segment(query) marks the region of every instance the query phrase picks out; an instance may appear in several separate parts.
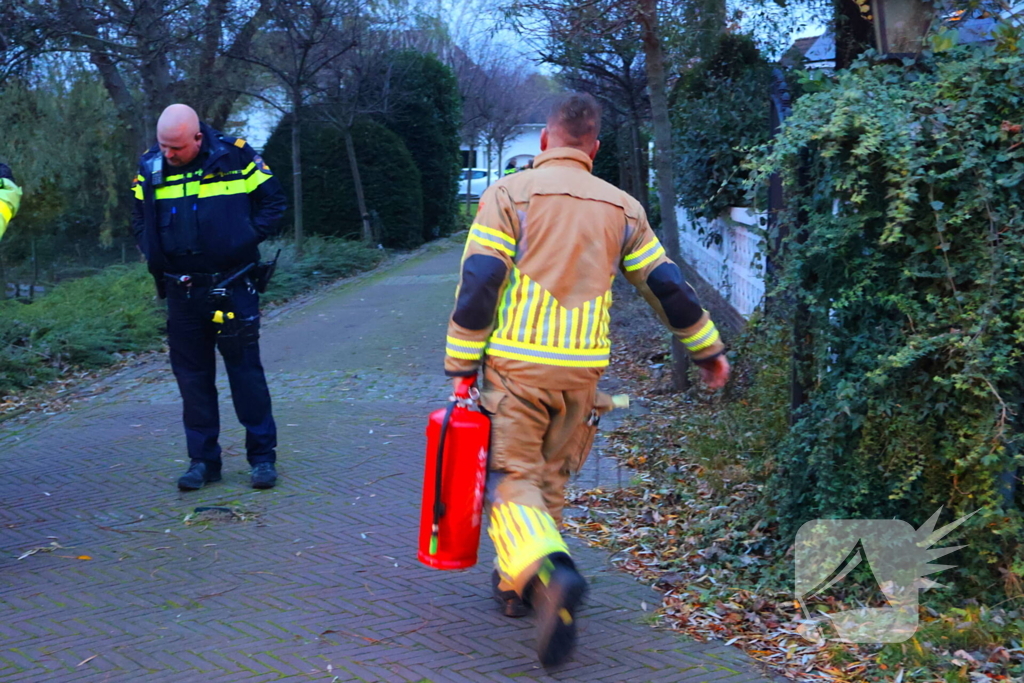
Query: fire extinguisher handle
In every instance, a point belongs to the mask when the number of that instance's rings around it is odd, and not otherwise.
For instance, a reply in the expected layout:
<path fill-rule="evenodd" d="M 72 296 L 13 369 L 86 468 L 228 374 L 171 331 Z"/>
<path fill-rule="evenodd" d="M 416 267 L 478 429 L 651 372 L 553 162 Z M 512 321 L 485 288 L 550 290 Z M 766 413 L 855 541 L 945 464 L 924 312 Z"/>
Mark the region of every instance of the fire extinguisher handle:
<path fill-rule="evenodd" d="M 476 377 L 473 376 L 462 378 L 455 390 L 455 397 L 459 399 L 466 399 L 470 397 L 471 390 L 476 382 Z"/>

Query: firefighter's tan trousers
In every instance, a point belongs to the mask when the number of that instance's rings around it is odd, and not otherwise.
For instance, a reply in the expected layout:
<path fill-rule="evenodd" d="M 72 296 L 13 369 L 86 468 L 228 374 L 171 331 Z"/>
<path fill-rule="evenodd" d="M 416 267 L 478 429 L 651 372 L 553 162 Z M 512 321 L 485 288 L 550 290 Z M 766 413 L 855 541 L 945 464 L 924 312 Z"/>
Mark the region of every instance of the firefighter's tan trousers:
<path fill-rule="evenodd" d="M 514 589 L 521 594 L 546 555 L 557 552 L 569 553 L 559 532 L 564 504 L 564 487 L 571 475 L 581 468 L 590 450 L 597 427 L 593 418 L 611 409 L 611 397 L 596 390 L 596 386 L 564 391 L 535 388 L 518 383 L 486 365 L 480 404 L 491 417 L 491 442 L 489 486 L 489 534 L 495 545 L 502 590 Z"/>

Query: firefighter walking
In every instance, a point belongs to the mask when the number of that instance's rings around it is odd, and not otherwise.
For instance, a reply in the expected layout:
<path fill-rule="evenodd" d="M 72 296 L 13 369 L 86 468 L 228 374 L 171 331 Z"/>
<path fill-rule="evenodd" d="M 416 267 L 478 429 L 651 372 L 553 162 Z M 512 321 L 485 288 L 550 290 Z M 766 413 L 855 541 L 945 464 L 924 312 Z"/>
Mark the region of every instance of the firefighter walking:
<path fill-rule="evenodd" d="M 612 280 L 621 271 L 689 351 L 708 387 L 723 387 L 730 369 L 718 331 L 650 227 L 640 204 L 626 193 L 590 174 L 599 146 L 600 107 L 590 95 L 573 93 L 560 97 L 550 111 L 532 170 L 502 178 L 485 191 L 468 237 L 454 309 L 448 326 L 445 370 L 457 382 L 484 370 L 480 405 L 493 421 L 488 481 L 489 531 L 497 553 L 493 592 L 506 616 L 522 616 L 535 610 L 539 661 L 553 667 L 567 660 L 576 638 L 576 612 L 588 587 L 559 532 L 566 481 L 584 465 L 601 415 L 612 407 L 610 398 L 595 388 L 610 358 L 609 325 Z"/>
<path fill-rule="evenodd" d="M 0 162 L 0 238 L 1 240 L 10 222 L 18 212 L 22 195 L 22 191 L 15 182 L 10 167 Z"/>

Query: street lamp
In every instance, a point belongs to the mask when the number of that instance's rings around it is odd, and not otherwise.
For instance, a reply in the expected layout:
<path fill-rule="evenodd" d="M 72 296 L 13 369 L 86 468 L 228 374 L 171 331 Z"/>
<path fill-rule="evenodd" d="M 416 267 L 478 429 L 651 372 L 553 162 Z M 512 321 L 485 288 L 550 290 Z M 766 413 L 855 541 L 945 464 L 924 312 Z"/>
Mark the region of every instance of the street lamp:
<path fill-rule="evenodd" d="M 925 37 L 934 18 L 935 10 L 931 3 L 920 0 L 872 0 L 874 19 L 874 27 L 877 51 L 886 57 L 915 57 L 922 51 Z"/>

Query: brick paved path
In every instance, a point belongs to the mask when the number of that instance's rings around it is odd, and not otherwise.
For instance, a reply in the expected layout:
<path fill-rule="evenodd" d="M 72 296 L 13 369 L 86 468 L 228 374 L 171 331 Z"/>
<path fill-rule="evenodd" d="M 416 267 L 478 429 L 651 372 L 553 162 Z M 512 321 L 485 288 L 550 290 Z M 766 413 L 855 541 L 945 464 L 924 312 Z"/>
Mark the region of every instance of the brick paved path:
<path fill-rule="evenodd" d="M 225 460 L 225 481 L 195 493 L 180 494 L 173 483 L 185 464 L 178 395 L 164 360 L 113 377 L 107 390 L 61 414 L 0 423 L 0 681 L 148 682 L 379 681 L 662 681 L 746 683 L 765 680 L 738 651 L 718 645 L 693 644 L 647 626 L 640 604 L 657 605 L 657 595 L 609 567 L 607 553 L 575 546 L 575 553 L 594 590 L 581 619 L 581 646 L 574 661 L 550 676 L 534 663 L 531 619 L 509 620 L 497 614 L 489 596 L 489 559 L 464 574 L 424 569 L 414 561 L 425 415 L 443 403 L 448 385 L 438 371 L 459 253 L 452 250 L 426 255 L 278 315 L 265 327 L 264 352 L 280 430 L 279 487 L 262 493 L 249 489 L 242 437 L 222 383 Z M 227 506 L 235 512 L 194 514 L 196 506 Z M 49 549 L 17 559 L 32 548 Z"/>

